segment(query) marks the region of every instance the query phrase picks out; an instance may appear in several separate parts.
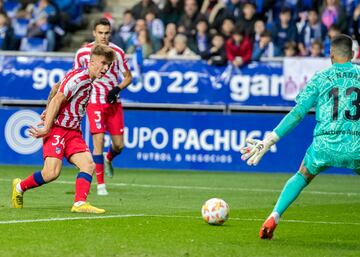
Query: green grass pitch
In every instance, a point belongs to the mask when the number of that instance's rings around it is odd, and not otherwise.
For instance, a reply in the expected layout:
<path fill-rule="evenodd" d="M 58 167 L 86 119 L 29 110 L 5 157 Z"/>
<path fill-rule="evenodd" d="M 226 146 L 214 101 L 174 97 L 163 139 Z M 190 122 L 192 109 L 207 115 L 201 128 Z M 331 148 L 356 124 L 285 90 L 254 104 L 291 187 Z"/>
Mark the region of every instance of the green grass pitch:
<path fill-rule="evenodd" d="M 39 167 L 0 166 L 0 257 L 21 256 L 113 256 L 227 256 L 360 256 L 360 176 L 321 175 L 308 186 L 293 205 L 285 213 L 271 241 L 263 241 L 258 238 L 258 231 L 263 221 L 272 209 L 283 185 L 292 174 L 232 173 L 135 170 L 117 170 L 114 179 L 106 179 L 110 195 L 105 197 L 97 196 L 94 182 L 88 200 L 96 206 L 106 209 L 107 213 L 103 215 L 79 214 L 70 213 L 74 192 L 74 181 L 77 171 L 73 168 L 65 168 L 57 181 L 39 188 L 26 192 L 24 199 L 24 209 L 9 209 L 11 180 L 16 177 L 23 178 Z M 230 218 L 223 226 L 209 226 L 201 218 L 200 210 L 204 201 L 213 197 L 223 198 L 231 207 Z"/>

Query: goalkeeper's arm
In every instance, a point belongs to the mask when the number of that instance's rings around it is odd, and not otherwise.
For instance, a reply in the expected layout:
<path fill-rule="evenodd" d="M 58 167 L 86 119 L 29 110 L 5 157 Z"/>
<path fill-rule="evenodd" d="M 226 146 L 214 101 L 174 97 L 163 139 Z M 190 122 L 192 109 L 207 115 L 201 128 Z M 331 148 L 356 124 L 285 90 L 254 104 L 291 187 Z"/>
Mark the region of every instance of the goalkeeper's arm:
<path fill-rule="evenodd" d="M 272 132 L 266 135 L 263 140 L 247 139 L 248 146 L 245 147 L 240 150 L 242 160 L 247 160 L 247 165 L 257 165 L 263 156 L 270 148 L 273 145 L 277 142 L 285 135 L 298 125 L 303 119 L 310 109 L 312 105 L 310 102 L 308 105 L 304 104 L 297 104 L 281 121 Z"/>

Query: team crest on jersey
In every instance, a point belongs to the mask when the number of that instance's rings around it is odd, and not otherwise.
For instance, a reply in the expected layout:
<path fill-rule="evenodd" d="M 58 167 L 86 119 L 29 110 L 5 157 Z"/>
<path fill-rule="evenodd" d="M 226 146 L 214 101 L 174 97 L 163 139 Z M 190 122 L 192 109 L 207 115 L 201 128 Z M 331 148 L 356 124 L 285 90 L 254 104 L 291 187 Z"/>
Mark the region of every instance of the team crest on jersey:
<path fill-rule="evenodd" d="M 58 145 L 55 150 L 56 154 L 60 154 L 61 153 L 61 149 Z"/>
<path fill-rule="evenodd" d="M 101 123 L 97 122 L 96 124 L 96 128 L 99 129 L 101 129 Z"/>

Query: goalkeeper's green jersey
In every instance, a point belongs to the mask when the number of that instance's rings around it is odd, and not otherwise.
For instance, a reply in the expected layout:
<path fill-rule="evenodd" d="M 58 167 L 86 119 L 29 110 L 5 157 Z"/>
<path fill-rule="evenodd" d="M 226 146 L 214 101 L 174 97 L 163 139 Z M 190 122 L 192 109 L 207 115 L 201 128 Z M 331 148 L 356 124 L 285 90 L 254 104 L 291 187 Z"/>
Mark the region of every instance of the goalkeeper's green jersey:
<path fill-rule="evenodd" d="M 360 161 L 360 67 L 349 62 L 342 64 L 335 63 L 329 68 L 323 70 L 315 74 L 313 78 L 308 82 L 305 88 L 301 91 L 296 100 L 297 104 L 292 110 L 280 123 L 274 130 L 276 134 L 282 137 L 298 124 L 313 106 L 316 112 L 316 126 L 314 130 L 314 138 L 311 151 L 307 153 L 319 151 L 329 156 L 326 158 L 337 158 L 339 161 L 327 162 L 324 165 L 354 168 L 359 168 L 353 165 L 349 165 L 348 161 L 343 160 L 343 158 L 354 158 Z"/>

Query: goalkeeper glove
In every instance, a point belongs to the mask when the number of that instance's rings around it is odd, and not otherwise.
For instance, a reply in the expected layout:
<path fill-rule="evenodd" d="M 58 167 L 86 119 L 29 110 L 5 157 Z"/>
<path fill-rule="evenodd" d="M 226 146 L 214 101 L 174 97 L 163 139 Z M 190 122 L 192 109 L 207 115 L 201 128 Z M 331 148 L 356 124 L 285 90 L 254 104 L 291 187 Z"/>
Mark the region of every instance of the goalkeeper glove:
<path fill-rule="evenodd" d="M 117 101 L 118 95 L 121 90 L 118 86 L 116 86 L 111 90 L 109 92 L 107 98 L 108 103 L 113 103 Z"/>
<path fill-rule="evenodd" d="M 247 139 L 246 140 L 246 141 L 249 145 L 240 149 L 241 155 L 242 153 L 241 159 L 245 161 L 246 160 L 247 160 L 247 164 L 251 166 L 252 165 L 256 166 L 260 161 L 264 154 L 269 150 L 271 146 L 278 142 L 280 138 L 279 137 L 275 132 L 270 132 L 272 133 L 267 134 L 263 140 Z"/>

